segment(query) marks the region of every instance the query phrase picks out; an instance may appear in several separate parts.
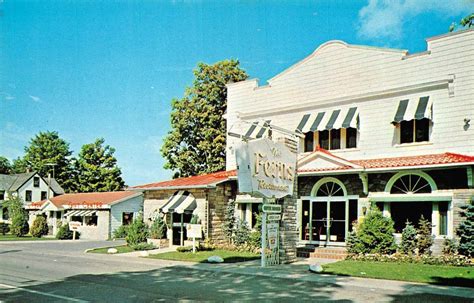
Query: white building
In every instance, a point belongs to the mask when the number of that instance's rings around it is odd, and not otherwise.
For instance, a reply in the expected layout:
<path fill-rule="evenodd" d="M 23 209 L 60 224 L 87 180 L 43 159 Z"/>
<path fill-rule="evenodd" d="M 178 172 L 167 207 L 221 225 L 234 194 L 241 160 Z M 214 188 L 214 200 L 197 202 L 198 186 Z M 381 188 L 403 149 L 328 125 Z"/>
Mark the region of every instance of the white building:
<path fill-rule="evenodd" d="M 351 45 L 341 41 L 330 41 L 320 46 L 310 55 L 269 80 L 267 85 L 262 85 L 255 79 L 228 84 L 227 132 L 244 134 L 251 139 L 270 135 L 265 123 L 300 132 L 301 136 L 299 144 L 297 217 L 298 244 L 344 245 L 352 222 L 365 213 L 373 202 L 395 221 L 396 232 L 400 233 L 407 220 L 416 224 L 422 215 L 432 221 L 435 238 L 453 237 L 459 220 L 459 206 L 473 199 L 474 132 L 474 29 L 451 33 L 427 39 L 427 50 L 412 55 L 403 50 Z M 227 136 L 227 171 L 235 169 L 235 155 L 233 147 L 239 139 Z"/>
<path fill-rule="evenodd" d="M 48 199 L 48 195 L 51 197 L 64 194 L 64 191 L 54 178 L 52 177 L 50 187 L 48 184 L 48 179 L 44 179 L 37 172 L 30 172 L 28 173 L 7 175 L 5 174 L 0 174 L 0 220 L 8 220 L 8 212 L 4 203 L 8 200 L 10 195 L 18 197 L 22 200 L 26 206 L 32 202 Z"/>
<path fill-rule="evenodd" d="M 52 235 L 56 235 L 58 228 L 60 224 L 66 224 L 70 221 L 80 222 L 81 226 L 79 229 L 81 239 L 86 239 L 103 240 L 111 238 L 115 230 L 121 226 L 130 224 L 143 210 L 143 194 L 130 191 L 119 191 L 117 192 L 106 192 L 86 193 L 66 194 L 38 202 L 32 203 L 26 207 L 29 212 L 29 219 L 30 227 L 36 216 L 41 215 L 46 216 L 48 225 Z"/>

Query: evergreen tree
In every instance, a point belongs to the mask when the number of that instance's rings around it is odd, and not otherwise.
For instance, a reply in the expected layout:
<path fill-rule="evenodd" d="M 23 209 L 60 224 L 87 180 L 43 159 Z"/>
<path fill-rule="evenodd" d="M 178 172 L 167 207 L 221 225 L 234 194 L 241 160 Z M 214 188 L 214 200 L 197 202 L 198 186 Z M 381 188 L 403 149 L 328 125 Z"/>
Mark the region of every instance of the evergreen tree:
<path fill-rule="evenodd" d="M 10 174 L 12 172 L 12 168 L 9 160 L 6 158 L 2 156 L 0 156 L 0 174 Z"/>
<path fill-rule="evenodd" d="M 187 88 L 183 99 L 172 99 L 171 130 L 165 139 L 161 151 L 163 156 L 166 160 L 165 168 L 175 171 L 174 177 L 184 177 L 219 171 L 225 169 L 226 122 L 223 116 L 226 111 L 227 101 L 227 93 L 226 84 L 244 80 L 249 76 L 240 68 L 238 60 L 224 60 L 211 65 L 200 63 L 194 71 L 195 78 L 192 87 Z"/>
<path fill-rule="evenodd" d="M 408 221 L 407 220 L 405 228 L 402 231 L 402 237 L 400 247 L 400 252 L 404 253 L 405 254 L 414 254 L 417 246 L 417 232 L 414 226 Z"/>
<path fill-rule="evenodd" d="M 74 164 L 76 176 L 76 186 L 75 190 L 79 192 L 95 192 L 116 191 L 121 190 L 124 186 L 124 182 L 121 176 L 121 171 L 117 164 L 117 160 L 114 156 L 115 149 L 108 145 L 104 146 L 105 139 L 99 138 L 93 143 L 83 145 L 77 159 Z"/>
<path fill-rule="evenodd" d="M 68 143 L 59 137 L 58 132 L 48 132 L 39 132 L 35 137 L 30 140 L 30 145 L 25 148 L 25 154 L 23 159 L 17 160 L 14 164 L 15 167 L 22 168 L 26 166 L 37 172 L 44 177 L 51 173 L 62 187 L 68 192 L 74 186 L 72 176 L 71 158 L 72 152 L 69 148 L 69 143 Z"/>
<path fill-rule="evenodd" d="M 232 242 L 233 235 L 235 224 L 235 213 L 234 215 L 235 209 L 235 203 L 233 200 L 229 200 L 226 209 L 224 216 L 224 220 L 222 228 L 225 236 L 228 240 L 229 243 Z"/>
<path fill-rule="evenodd" d="M 461 215 L 464 219 L 460 224 L 458 228 L 456 234 L 460 237 L 459 242 L 459 247 L 458 249 L 460 254 L 471 257 L 474 257 L 474 204 L 468 204 L 461 207 L 462 210 Z"/>
<path fill-rule="evenodd" d="M 140 215 L 135 219 L 133 220 L 132 224 L 129 225 L 126 238 L 125 239 L 128 245 L 129 246 L 135 249 L 139 244 L 148 242 L 147 241 L 148 233 L 148 229 L 146 225 L 143 221 L 143 217 L 144 216 Z"/>
<path fill-rule="evenodd" d="M 418 254 L 422 255 L 425 254 L 429 255 L 431 254 L 431 250 L 430 249 L 433 244 L 434 240 L 434 236 L 432 234 L 432 224 L 426 219 L 422 215 L 419 221 L 419 224 L 417 232 L 418 234 L 417 238 L 417 242 Z"/>

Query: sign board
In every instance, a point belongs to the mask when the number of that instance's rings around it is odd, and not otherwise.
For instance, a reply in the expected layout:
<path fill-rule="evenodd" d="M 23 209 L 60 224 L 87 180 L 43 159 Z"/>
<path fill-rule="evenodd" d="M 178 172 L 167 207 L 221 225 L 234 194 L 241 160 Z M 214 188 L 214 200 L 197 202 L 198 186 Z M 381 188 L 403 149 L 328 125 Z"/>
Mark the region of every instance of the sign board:
<path fill-rule="evenodd" d="M 202 231 L 201 224 L 188 224 L 186 228 L 187 230 L 187 237 L 190 238 L 198 238 L 198 239 L 202 237 Z"/>
<path fill-rule="evenodd" d="M 281 213 L 282 208 L 281 205 L 277 204 L 263 204 L 262 207 L 262 211 L 265 213 Z"/>
<path fill-rule="evenodd" d="M 276 249 L 278 244 L 278 236 L 279 224 L 277 223 L 267 223 L 267 231 L 268 247 L 272 250 Z"/>
<path fill-rule="evenodd" d="M 75 231 L 79 230 L 79 229 L 82 225 L 82 223 L 77 221 L 71 221 L 67 224 L 69 224 L 69 229 L 73 231 Z"/>
<path fill-rule="evenodd" d="M 269 214 L 267 218 L 269 222 L 270 221 L 279 221 L 281 219 L 281 215 L 279 214 Z"/>
<path fill-rule="evenodd" d="M 254 196 L 272 198 L 280 198 L 293 194 L 294 180 L 296 176 L 296 153 L 288 148 L 283 142 L 274 142 L 266 137 L 261 139 L 254 140 L 247 142 L 241 142 L 236 148 L 236 154 L 238 178 L 239 192 L 244 193 L 248 193 Z"/>

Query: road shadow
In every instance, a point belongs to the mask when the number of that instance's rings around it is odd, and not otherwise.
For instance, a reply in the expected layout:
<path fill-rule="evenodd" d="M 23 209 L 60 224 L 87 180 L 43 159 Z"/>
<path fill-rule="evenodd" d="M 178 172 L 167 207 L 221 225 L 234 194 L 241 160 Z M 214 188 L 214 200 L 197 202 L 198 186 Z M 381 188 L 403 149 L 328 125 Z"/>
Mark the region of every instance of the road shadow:
<path fill-rule="evenodd" d="M 4 254 L 11 253 L 20 252 L 23 250 L 18 250 L 18 249 L 16 250 L 12 250 L 0 251 L 0 254 Z"/>
<path fill-rule="evenodd" d="M 339 287 L 336 283 L 337 277 L 331 278 L 333 283 L 321 283 L 284 278 L 259 276 L 225 272 L 210 271 L 180 266 L 171 266 L 147 271 L 135 271 L 106 274 L 82 274 L 68 277 L 59 281 L 30 285 L 19 285 L 22 289 L 0 289 L 0 298 L 5 302 L 50 302 L 59 299 L 34 292 L 38 291 L 50 293 L 54 295 L 94 302 L 148 302 L 188 300 L 193 301 L 245 301 L 284 302 L 305 301 L 322 302 L 326 301 L 339 302 L 352 302 L 348 300 L 332 300 L 332 294 Z"/>

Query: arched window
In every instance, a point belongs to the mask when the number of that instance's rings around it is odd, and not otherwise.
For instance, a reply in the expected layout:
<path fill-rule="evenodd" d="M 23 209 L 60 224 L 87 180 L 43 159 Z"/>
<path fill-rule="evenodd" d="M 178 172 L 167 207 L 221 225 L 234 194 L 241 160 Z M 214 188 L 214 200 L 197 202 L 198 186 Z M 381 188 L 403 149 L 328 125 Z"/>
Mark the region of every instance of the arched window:
<path fill-rule="evenodd" d="M 437 188 L 436 184 L 432 178 L 427 174 L 422 172 L 402 172 L 398 173 L 391 178 L 387 184 L 385 191 L 391 194 L 423 194 L 430 193 L 438 189 Z"/>
<path fill-rule="evenodd" d="M 331 197 L 335 196 L 337 197 L 341 196 L 342 197 L 347 195 L 347 193 L 345 187 L 341 181 L 335 178 L 330 177 L 326 177 L 318 181 L 314 186 L 311 192 L 312 196 L 321 197 Z"/>

